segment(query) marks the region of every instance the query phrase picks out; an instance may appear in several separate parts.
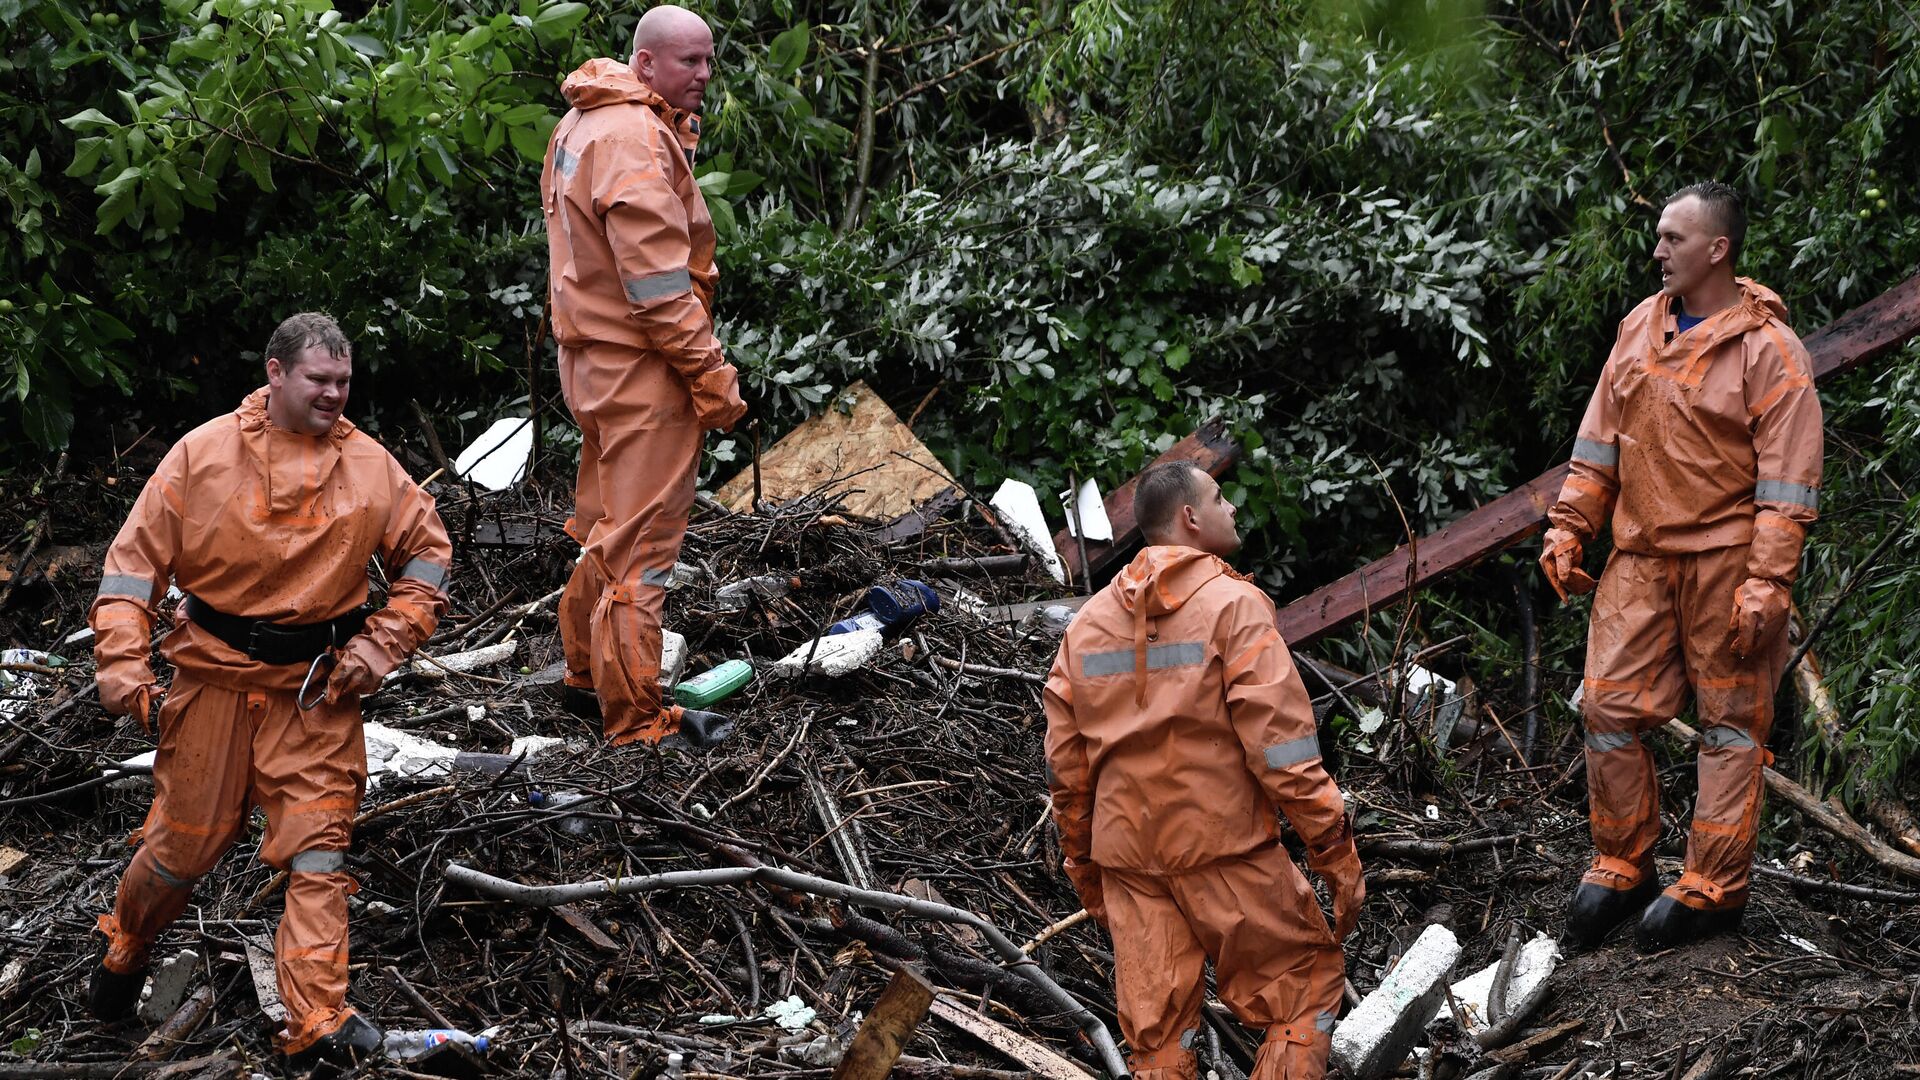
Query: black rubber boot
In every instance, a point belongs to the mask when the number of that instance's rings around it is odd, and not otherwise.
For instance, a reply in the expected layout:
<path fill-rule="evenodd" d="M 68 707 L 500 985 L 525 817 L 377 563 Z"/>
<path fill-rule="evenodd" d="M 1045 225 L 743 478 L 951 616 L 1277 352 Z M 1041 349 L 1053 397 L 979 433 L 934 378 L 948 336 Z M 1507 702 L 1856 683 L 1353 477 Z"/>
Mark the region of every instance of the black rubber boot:
<path fill-rule="evenodd" d="M 118 1021 L 132 1015 L 137 1005 L 148 974 L 148 969 L 143 967 L 132 973 L 123 974 L 112 971 L 102 963 L 96 965 L 90 980 L 88 995 L 88 1010 L 95 1018 L 104 1021 Z"/>
<path fill-rule="evenodd" d="M 594 690 L 562 684 L 561 695 L 561 704 L 563 709 L 570 714 L 581 719 L 598 720 L 602 718 L 602 711 L 597 694 Z"/>
<path fill-rule="evenodd" d="M 1613 930 L 1654 901 L 1660 890 L 1657 874 L 1650 867 L 1638 885 L 1629 890 L 1617 890 L 1584 881 L 1579 885 L 1569 902 L 1566 914 L 1566 938 L 1577 950 L 1588 950 L 1598 947 Z"/>
<path fill-rule="evenodd" d="M 356 1012 L 350 1014 L 340 1027 L 320 1038 L 308 1048 L 289 1058 L 294 1063 L 302 1066 L 324 1062 L 344 1069 L 381 1054 L 383 1046 L 383 1034 L 380 1029 Z"/>
<path fill-rule="evenodd" d="M 1746 905 L 1710 910 L 1692 908 L 1667 894 L 1663 894 L 1649 904 L 1636 927 L 1635 942 L 1637 949 L 1644 953 L 1657 952 L 1737 929 L 1743 920 Z"/>
<path fill-rule="evenodd" d="M 712 748 L 724 742 L 734 732 L 735 722 L 731 717 L 719 713 L 692 709 L 683 709 L 679 731 L 662 739 L 659 745 L 664 749 L 701 750 Z"/>

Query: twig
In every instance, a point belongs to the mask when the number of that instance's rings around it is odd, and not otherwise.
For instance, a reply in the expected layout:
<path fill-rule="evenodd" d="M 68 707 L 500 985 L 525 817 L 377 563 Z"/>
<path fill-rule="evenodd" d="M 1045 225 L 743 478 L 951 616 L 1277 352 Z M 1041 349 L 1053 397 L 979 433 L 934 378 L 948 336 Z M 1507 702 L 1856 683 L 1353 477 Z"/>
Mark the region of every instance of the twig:
<path fill-rule="evenodd" d="M 1039 947 L 1056 935 L 1091 918 L 1089 913 L 1083 909 L 1052 924 L 1041 931 L 1031 940 L 1022 947 L 1022 951 L 1030 955 Z"/>
<path fill-rule="evenodd" d="M 4 609 L 19 582 L 25 577 L 30 563 L 48 532 L 52 515 L 47 507 L 43 507 L 37 518 L 34 530 L 21 556 L 15 563 L 15 571 L 0 591 L 0 609 Z M 62 479 L 69 460 L 69 453 L 63 450 L 58 457 L 49 484 L 57 483 Z"/>
<path fill-rule="evenodd" d="M 814 715 L 810 711 L 803 719 L 786 746 L 753 777 L 746 786 L 727 800 L 714 812 L 713 817 L 718 818 L 734 805 L 756 793 L 763 782 L 786 761 L 795 749 L 805 738 Z"/>
<path fill-rule="evenodd" d="M 1089 1009 L 1042 970 L 994 924 L 976 913 L 895 893 L 858 889 L 843 883 L 770 866 L 716 868 L 548 886 L 525 886 L 451 862 L 443 873 L 446 880 L 488 895 L 530 906 L 545 907 L 594 898 L 687 887 L 712 887 L 757 882 L 922 918 L 967 925 L 980 932 L 1009 965 L 1069 1015 L 1092 1042 L 1106 1068 L 1113 1076 L 1127 1075 L 1126 1065 L 1109 1031 Z"/>
<path fill-rule="evenodd" d="M 1868 570 L 1903 532 L 1898 528 L 1889 528 L 1888 532 L 1874 548 L 1857 564 L 1849 572 L 1847 578 L 1826 610 L 1809 629 L 1791 655 L 1784 670 L 1792 670 L 1807 654 L 1816 639 L 1826 628 L 1851 594 L 1866 577 Z"/>
<path fill-rule="evenodd" d="M 1756 864 L 1752 869 L 1756 875 L 1787 882 L 1802 888 L 1868 901 L 1901 904 L 1920 904 L 1920 892 L 1898 891 L 1833 881 Z"/>
<path fill-rule="evenodd" d="M 1015 669 L 967 663 L 936 655 L 930 655 L 930 659 L 937 664 L 965 675 L 970 675 L 1016 679 L 1040 686 L 1045 686 L 1048 677 L 1039 674 Z"/>

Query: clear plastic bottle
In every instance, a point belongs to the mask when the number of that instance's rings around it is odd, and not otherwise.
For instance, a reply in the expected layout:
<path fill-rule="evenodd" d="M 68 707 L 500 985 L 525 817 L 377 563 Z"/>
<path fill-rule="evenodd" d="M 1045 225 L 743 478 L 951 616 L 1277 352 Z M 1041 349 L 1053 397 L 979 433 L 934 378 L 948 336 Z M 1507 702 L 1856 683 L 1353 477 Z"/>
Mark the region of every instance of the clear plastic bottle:
<path fill-rule="evenodd" d="M 485 1053 L 488 1047 L 488 1039 L 485 1035 L 475 1036 L 456 1029 L 420 1029 L 416 1030 L 390 1030 L 384 1033 L 383 1046 L 388 1058 L 399 1061 L 419 1060 L 426 1057 L 444 1045 L 455 1044 L 479 1053 Z"/>
<path fill-rule="evenodd" d="M 684 1062 L 684 1054 L 677 1052 L 669 1052 L 665 1069 L 662 1074 L 663 1080 L 683 1080 L 685 1075 Z"/>

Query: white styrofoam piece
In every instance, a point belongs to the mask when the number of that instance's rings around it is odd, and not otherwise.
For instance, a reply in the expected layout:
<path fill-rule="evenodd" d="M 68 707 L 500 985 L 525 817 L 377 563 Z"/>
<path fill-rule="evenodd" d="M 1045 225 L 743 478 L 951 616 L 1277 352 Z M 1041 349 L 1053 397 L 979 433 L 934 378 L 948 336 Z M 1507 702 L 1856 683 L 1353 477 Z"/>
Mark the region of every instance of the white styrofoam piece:
<path fill-rule="evenodd" d="M 78 630 L 64 638 L 62 643 L 66 645 L 74 645 L 92 641 L 95 636 L 94 630 L 89 626 Z"/>
<path fill-rule="evenodd" d="M 427 659 L 419 658 L 412 661 L 411 670 L 416 677 L 430 680 L 443 678 L 451 672 L 460 673 L 472 672 L 510 659 L 517 647 L 517 641 L 510 639 L 500 643 L 473 650 Z"/>
<path fill-rule="evenodd" d="M 188 949 L 162 962 L 155 967 L 139 1009 L 139 1018 L 151 1025 L 158 1025 L 171 1017 L 183 1001 L 201 960 L 198 951 Z"/>
<path fill-rule="evenodd" d="M 1428 926 L 1409 948 L 1383 982 L 1334 1028 L 1331 1057 L 1353 1080 L 1373 1080 L 1390 1072 L 1405 1060 L 1444 998 L 1447 980 L 1460 951 L 1459 941 L 1449 928 L 1436 924 Z"/>
<path fill-rule="evenodd" d="M 883 646 L 882 632 L 874 630 L 861 630 L 825 637 L 805 643 L 767 667 L 767 674 L 778 677 L 790 677 L 800 674 L 804 665 L 808 672 L 837 677 L 858 669 L 877 656 Z"/>
<path fill-rule="evenodd" d="M 771 1019 L 790 1032 L 798 1032 L 806 1028 L 816 1017 L 815 1010 L 805 1005 L 798 996 L 791 996 L 783 1000 L 775 1002 L 765 1008 L 763 1015 Z"/>
<path fill-rule="evenodd" d="M 1070 491 L 1059 493 L 1063 508 L 1072 500 L 1073 512 L 1068 518 L 1069 535 L 1084 535 L 1089 541 L 1111 542 L 1114 537 L 1111 522 L 1106 513 L 1103 499 L 1094 480 L 1090 478 L 1082 483 L 1076 493 Z"/>
<path fill-rule="evenodd" d="M 530 417 L 504 417 L 497 420 L 459 454 L 454 463 L 456 474 L 493 491 L 503 490 L 522 480 L 533 448 L 533 432 Z"/>
<path fill-rule="evenodd" d="M 1064 565 L 1054 548 L 1038 498 L 1032 486 L 1011 478 L 1002 482 L 990 501 L 992 508 L 999 513 L 1002 525 L 1040 559 L 1056 582 L 1064 585 L 1067 579 Z"/>
<path fill-rule="evenodd" d="M 688 654 L 686 637 L 673 631 L 662 629 L 662 656 L 659 679 L 663 685 L 670 685 L 677 682 L 684 668 Z"/>
<path fill-rule="evenodd" d="M 1553 973 L 1562 955 L 1558 943 L 1542 932 L 1523 945 L 1516 958 L 1507 994 L 1508 1003 L 1523 1001 Z M 1492 963 L 1452 985 L 1451 992 L 1472 1034 L 1488 1027 L 1488 1000 L 1499 961 Z M 1447 1007 L 1443 1001 L 1429 1021 Z"/>
<path fill-rule="evenodd" d="M 534 735 L 522 735 L 514 738 L 508 752 L 509 756 L 520 756 L 524 754 L 526 759 L 530 761 L 540 756 L 552 748 L 564 745 L 565 740 L 557 737 Z"/>
<path fill-rule="evenodd" d="M 457 748 L 436 743 L 407 732 L 368 720 L 363 726 L 369 777 L 390 773 L 407 777 L 444 775 L 451 772 L 453 760 L 459 752 Z"/>

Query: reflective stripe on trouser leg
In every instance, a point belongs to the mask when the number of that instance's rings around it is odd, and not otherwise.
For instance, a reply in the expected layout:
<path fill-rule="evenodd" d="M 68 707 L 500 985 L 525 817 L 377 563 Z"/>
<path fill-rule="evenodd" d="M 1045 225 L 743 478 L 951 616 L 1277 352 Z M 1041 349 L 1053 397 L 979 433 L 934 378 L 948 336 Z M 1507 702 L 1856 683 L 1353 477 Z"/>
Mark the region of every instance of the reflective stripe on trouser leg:
<path fill-rule="evenodd" d="M 1770 758 L 1765 748 L 1773 717 L 1773 698 L 1791 645 L 1784 633 L 1775 636 L 1764 655 L 1743 659 L 1731 655 L 1731 618 L 1735 593 L 1747 574 L 1747 545 L 1688 556 L 1682 592 L 1683 623 L 1702 741 L 1698 751 L 1698 791 L 1687 848 L 1686 870 L 1720 887 L 1722 903 L 1734 907 L 1746 901 L 1764 791 L 1764 769 Z M 1689 892 L 1681 898 L 1693 904 L 1710 902 Z"/>
<path fill-rule="evenodd" d="M 138 970 L 146 964 L 148 948 L 155 937 L 181 915 L 191 898 L 194 877 L 182 877 L 166 869 L 148 846 L 143 845 L 135 854 L 118 887 L 113 914 L 100 918 L 98 926 L 109 939 L 103 962 L 109 969 L 124 974 Z"/>
<path fill-rule="evenodd" d="M 634 392 L 656 395 L 646 408 L 636 410 L 636 420 L 598 418 L 601 492 L 606 517 L 588 546 L 588 558 L 598 558 L 608 574 L 591 617 L 591 669 L 607 737 L 615 744 L 660 738 L 677 724 L 678 711 L 664 705 L 658 683 L 664 591 L 658 584 L 647 584 L 647 572 L 669 570 L 679 555 L 693 499 L 701 437 L 686 388 L 664 363 L 648 360 L 636 369 Z"/>
<path fill-rule="evenodd" d="M 1586 661 L 1582 710 L 1587 730 L 1585 752 L 1592 837 L 1598 853 L 1631 866 L 1646 865 L 1659 835 L 1658 789 L 1652 757 L 1637 735 L 1674 717 L 1684 706 L 1689 688 L 1679 635 L 1675 560 L 1616 551 L 1606 567 L 1595 594 Z"/>
<path fill-rule="evenodd" d="M 1204 988 L 1205 952 L 1172 894 L 1169 879 L 1104 870 L 1101 875 L 1115 960 L 1115 999 L 1121 1028 L 1129 1049 L 1129 1065 L 1135 1076 L 1156 1080 L 1186 1079 L 1195 1076 L 1194 1056 L 1181 1042 L 1184 1033 L 1198 1028 Z"/>
<path fill-rule="evenodd" d="M 347 899 L 353 880 L 343 872 L 318 873 L 295 871 L 288 878 L 284 913 L 276 935 L 275 954 L 278 991 L 287 1010 L 287 1037 L 280 1046 L 286 1054 L 297 1053 L 344 1021 L 349 959 Z"/>

